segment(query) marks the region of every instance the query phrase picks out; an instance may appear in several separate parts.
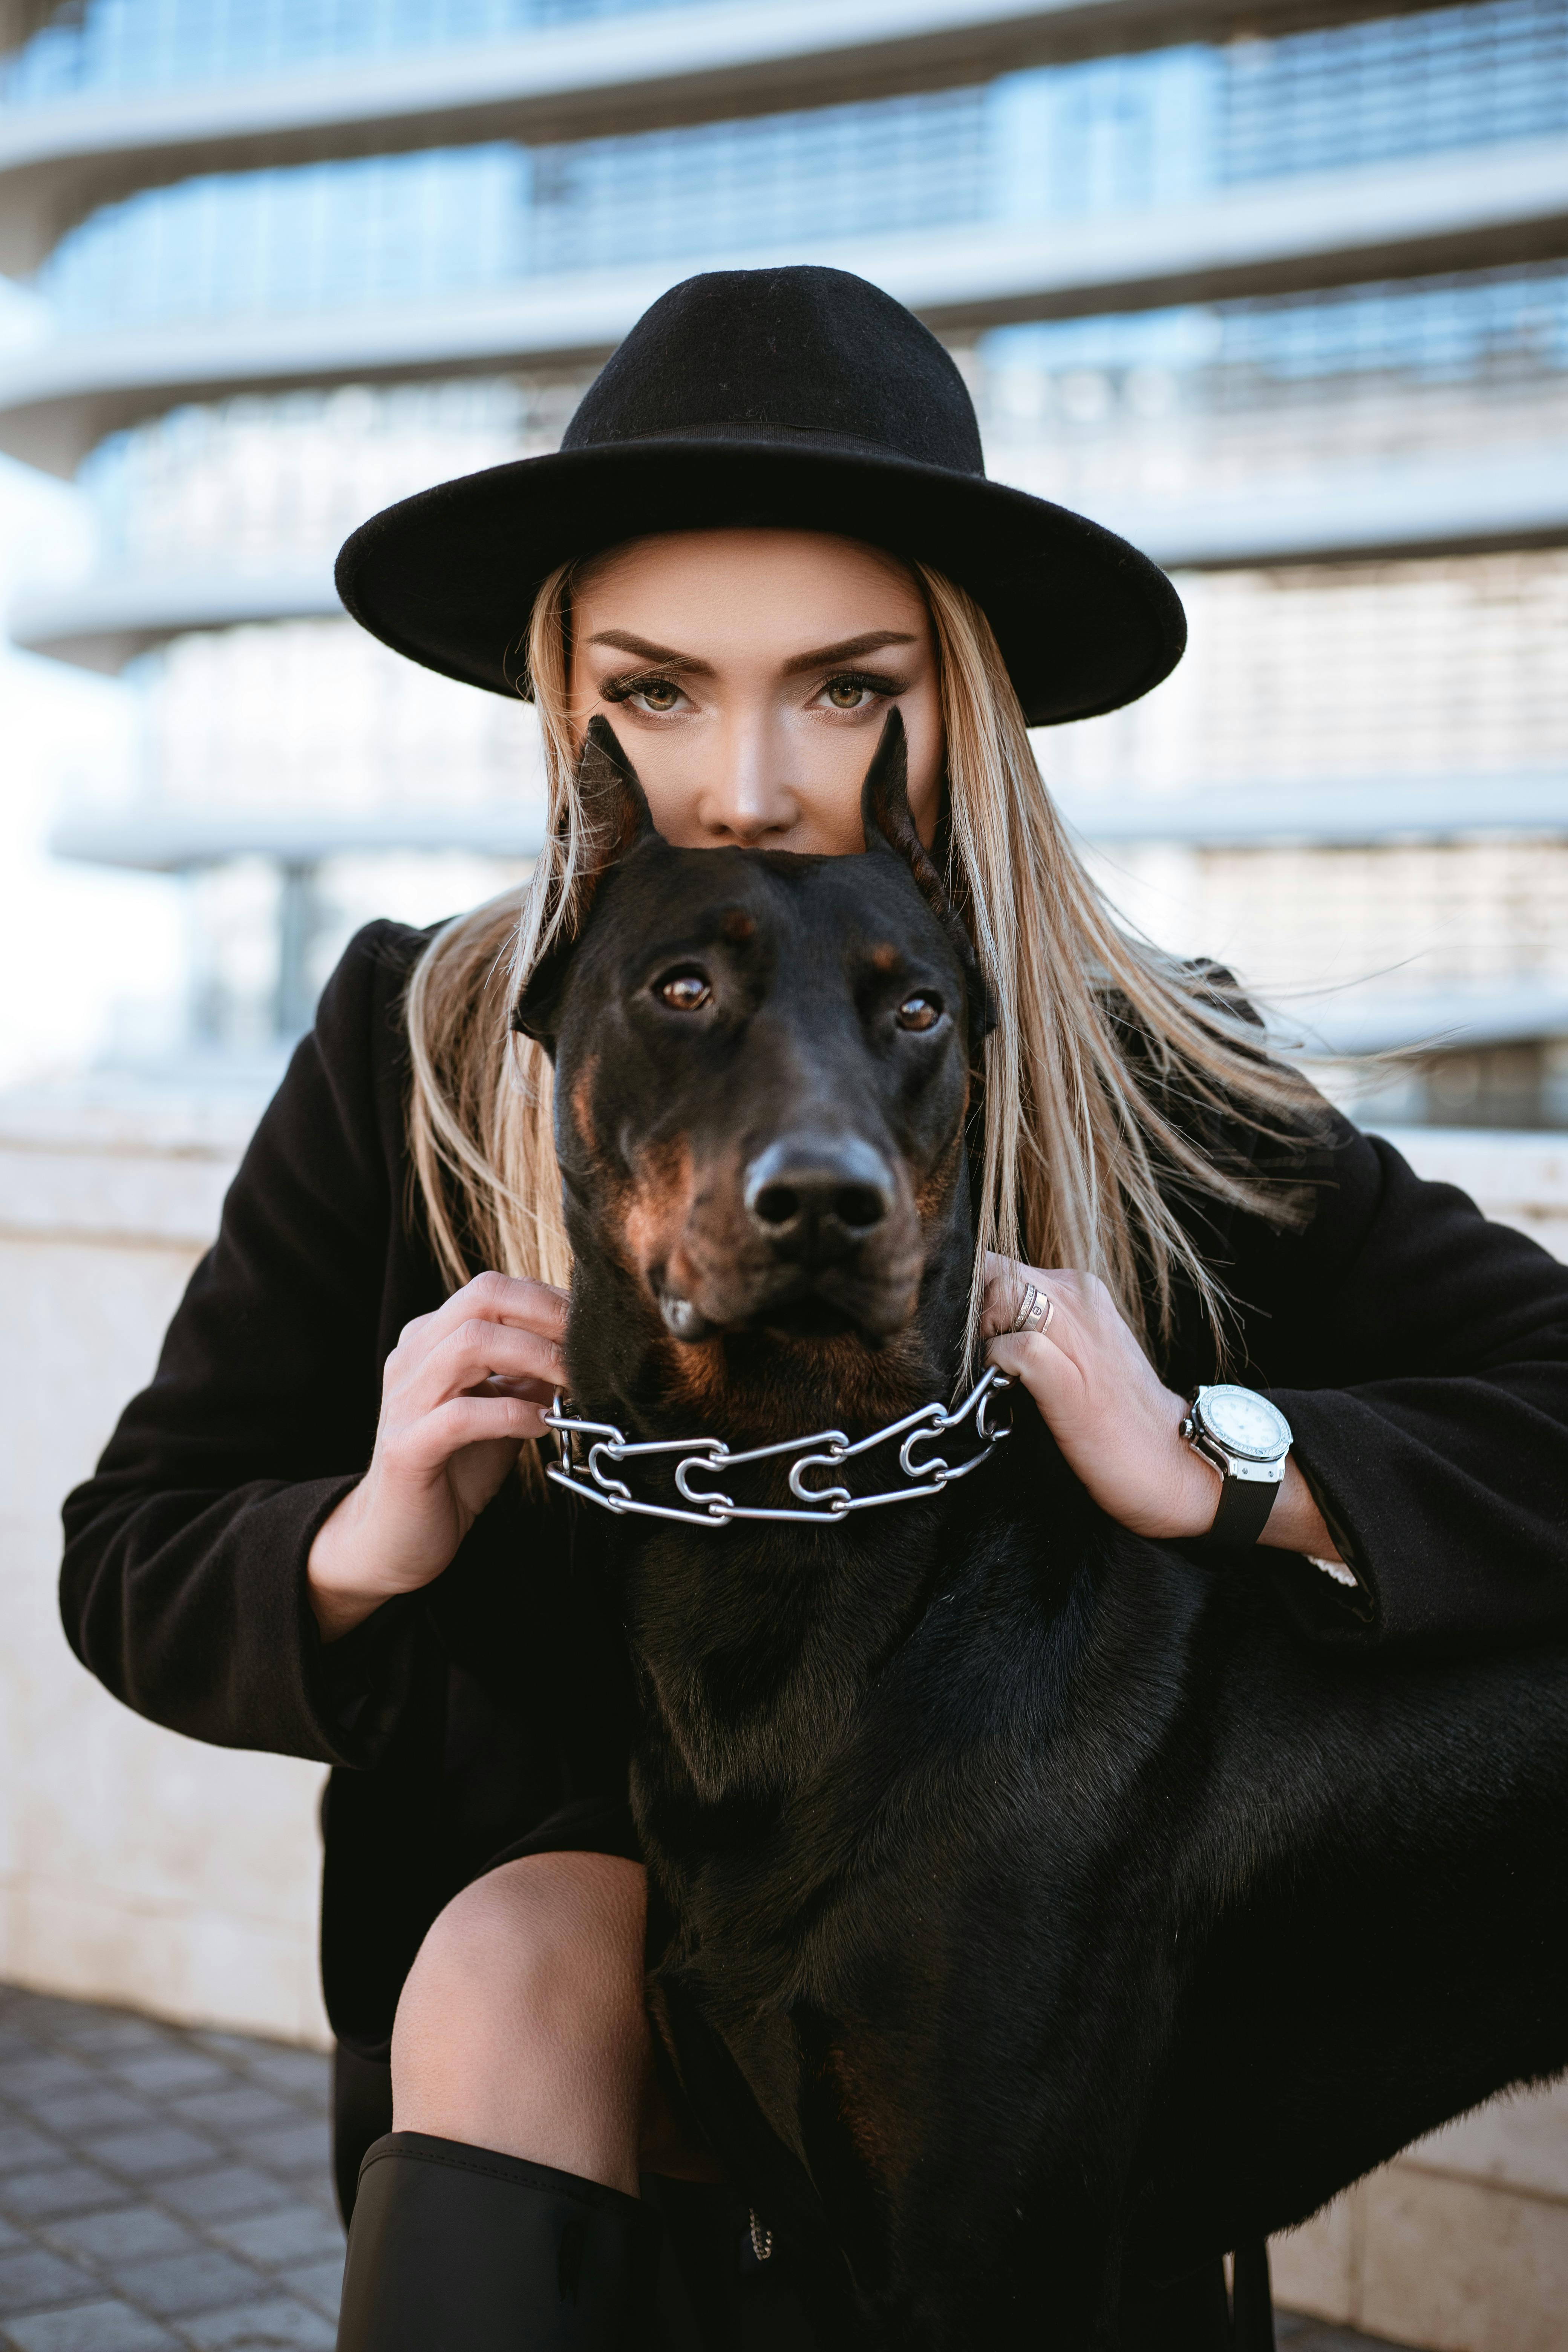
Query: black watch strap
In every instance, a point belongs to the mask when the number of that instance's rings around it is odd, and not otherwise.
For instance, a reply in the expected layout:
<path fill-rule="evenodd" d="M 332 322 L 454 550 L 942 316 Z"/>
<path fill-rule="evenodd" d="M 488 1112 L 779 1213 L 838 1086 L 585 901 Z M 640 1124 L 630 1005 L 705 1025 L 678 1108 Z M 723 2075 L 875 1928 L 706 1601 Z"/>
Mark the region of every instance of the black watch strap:
<path fill-rule="evenodd" d="M 1208 1540 L 1239 1547 L 1254 1545 L 1263 1530 L 1280 1489 L 1280 1482 L 1246 1479 L 1227 1475 L 1223 1479 L 1219 1506 L 1209 1531 Z"/>

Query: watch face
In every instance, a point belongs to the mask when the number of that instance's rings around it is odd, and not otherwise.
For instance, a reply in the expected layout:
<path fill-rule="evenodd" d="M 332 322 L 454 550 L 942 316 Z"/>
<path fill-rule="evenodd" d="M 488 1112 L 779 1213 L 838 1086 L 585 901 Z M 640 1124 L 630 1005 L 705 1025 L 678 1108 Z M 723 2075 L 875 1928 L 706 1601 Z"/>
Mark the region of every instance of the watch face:
<path fill-rule="evenodd" d="M 1289 1449 L 1292 1435 L 1284 1416 L 1268 1400 L 1246 1388 L 1229 1384 L 1209 1387 L 1201 1393 L 1200 1407 L 1204 1424 L 1227 1451 L 1260 1461 L 1274 1461 Z"/>

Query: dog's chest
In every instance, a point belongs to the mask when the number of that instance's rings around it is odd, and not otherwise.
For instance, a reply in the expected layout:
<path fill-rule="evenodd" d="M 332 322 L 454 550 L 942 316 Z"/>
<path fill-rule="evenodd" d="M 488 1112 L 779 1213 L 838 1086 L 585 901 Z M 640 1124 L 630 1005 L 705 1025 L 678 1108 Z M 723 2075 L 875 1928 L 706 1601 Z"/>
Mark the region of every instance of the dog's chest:
<path fill-rule="evenodd" d="M 958 1918 L 1012 1870 L 1037 1868 L 1020 1850 L 1020 1813 L 1047 1817 L 1053 1769 L 1040 1698 L 1060 1634 L 1041 1602 L 1028 1542 L 1002 1562 L 962 1554 L 946 1561 L 899 1642 L 859 1677 L 805 1676 L 774 1703 L 795 1717 L 777 1726 L 710 1727 L 699 1743 L 656 1709 L 645 1714 L 636 1748 L 634 1794 L 646 1851 L 679 1927 L 683 1963 L 731 2013 L 803 2001 L 848 2013 L 871 2001 L 884 2016 L 908 1979 L 911 2000 L 927 2000 Z"/>

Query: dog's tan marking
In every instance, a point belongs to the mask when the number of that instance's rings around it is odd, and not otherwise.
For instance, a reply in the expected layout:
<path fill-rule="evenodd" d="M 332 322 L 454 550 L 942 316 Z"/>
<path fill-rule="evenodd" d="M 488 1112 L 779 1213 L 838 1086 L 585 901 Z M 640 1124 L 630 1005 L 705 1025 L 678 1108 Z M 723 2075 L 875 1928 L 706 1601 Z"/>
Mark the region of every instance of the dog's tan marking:
<path fill-rule="evenodd" d="M 870 962 L 879 972 L 889 973 L 896 969 L 900 960 L 899 949 L 891 942 L 883 942 L 870 950 Z"/>
<path fill-rule="evenodd" d="M 961 1119 L 957 1132 L 931 1167 L 920 1181 L 914 1194 L 915 1208 L 922 1227 L 928 1227 L 944 1214 L 952 1197 L 952 1192 L 963 1146 L 963 1127 Z"/>
<path fill-rule="evenodd" d="M 622 1236 L 626 1255 L 645 1279 L 653 1268 L 667 1264 L 678 1245 L 690 1213 L 694 1182 L 692 1157 L 689 1138 L 679 1136 L 644 1148 L 636 1160 L 622 1219 Z"/>
<path fill-rule="evenodd" d="M 926 1386 L 927 1377 L 918 1337 L 907 1328 L 882 1348 L 871 1351 L 857 1339 L 847 1338 L 818 1343 L 821 1393 L 833 1399 L 833 1418 L 852 1429 L 866 1431 L 901 1416 L 912 1404 L 926 1402 L 926 1393 L 912 1393 Z"/>
<path fill-rule="evenodd" d="M 698 1418 L 694 1425 L 721 1427 L 724 1420 L 724 1407 L 731 1392 L 723 1339 L 716 1335 L 706 1340 L 695 1342 L 668 1341 L 660 1350 L 667 1373 L 667 1396 L 689 1407 Z"/>
<path fill-rule="evenodd" d="M 579 1138 L 585 1150 L 592 1154 L 597 1151 L 597 1139 L 592 1120 L 592 1092 L 597 1070 L 597 1055 L 590 1055 L 584 1058 L 582 1069 L 572 1088 L 571 1104 L 573 1121 Z"/>
<path fill-rule="evenodd" d="M 905 2168 L 906 2151 L 900 2147 L 896 2118 L 884 2096 L 879 2101 L 877 2091 L 851 2048 L 842 2042 L 830 2044 L 824 2054 L 823 2070 L 836 2095 L 840 2121 L 852 2147 L 874 2182 L 882 2187 Z"/>
<path fill-rule="evenodd" d="M 737 942 L 743 942 L 753 937 L 756 927 L 754 919 L 742 908 L 732 908 L 726 913 L 722 919 L 722 931 L 725 938 Z"/>

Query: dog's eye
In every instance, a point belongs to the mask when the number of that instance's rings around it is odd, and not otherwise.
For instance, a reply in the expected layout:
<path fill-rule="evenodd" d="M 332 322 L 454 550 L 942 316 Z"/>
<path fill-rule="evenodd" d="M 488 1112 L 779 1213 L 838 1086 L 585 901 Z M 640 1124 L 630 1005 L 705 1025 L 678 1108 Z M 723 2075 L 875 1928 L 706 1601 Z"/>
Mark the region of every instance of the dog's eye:
<path fill-rule="evenodd" d="M 700 1009 L 710 1000 L 711 990 L 706 977 L 698 971 L 684 971 L 668 974 L 655 983 L 654 992 L 662 1003 L 677 1011 L 689 1012 Z"/>
<path fill-rule="evenodd" d="M 926 994 L 913 994 L 903 1001 L 898 1009 L 897 1019 L 901 1028 L 916 1032 L 930 1031 L 941 1018 L 942 1008 L 939 999 Z"/>

